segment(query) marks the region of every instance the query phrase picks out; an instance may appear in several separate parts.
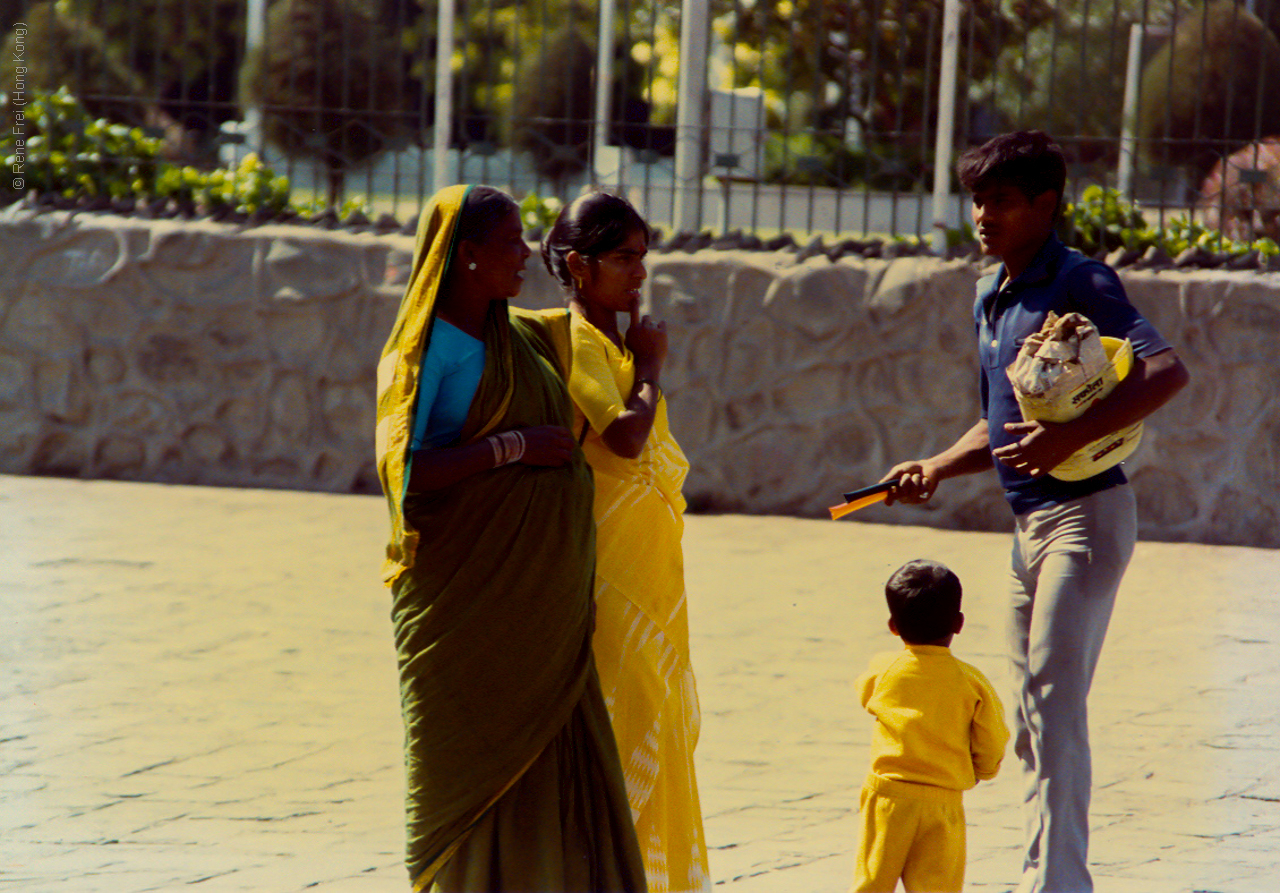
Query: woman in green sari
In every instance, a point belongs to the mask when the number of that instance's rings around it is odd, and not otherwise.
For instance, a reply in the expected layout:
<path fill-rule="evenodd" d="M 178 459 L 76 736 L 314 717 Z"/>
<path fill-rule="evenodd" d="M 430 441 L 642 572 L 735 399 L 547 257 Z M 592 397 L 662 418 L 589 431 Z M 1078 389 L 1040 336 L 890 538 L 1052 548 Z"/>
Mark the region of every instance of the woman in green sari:
<path fill-rule="evenodd" d="M 391 589 L 406 736 L 407 863 L 414 890 L 484 893 L 547 891 L 622 893 L 645 890 L 645 880 L 618 759 L 591 652 L 594 555 L 591 473 L 569 429 L 573 419 L 555 327 L 547 316 L 509 316 L 507 299 L 518 294 L 527 256 L 518 209 L 509 196 L 484 186 L 441 190 L 421 215 L 410 283 L 378 369 L 377 461 L 393 527 L 384 577 Z"/>

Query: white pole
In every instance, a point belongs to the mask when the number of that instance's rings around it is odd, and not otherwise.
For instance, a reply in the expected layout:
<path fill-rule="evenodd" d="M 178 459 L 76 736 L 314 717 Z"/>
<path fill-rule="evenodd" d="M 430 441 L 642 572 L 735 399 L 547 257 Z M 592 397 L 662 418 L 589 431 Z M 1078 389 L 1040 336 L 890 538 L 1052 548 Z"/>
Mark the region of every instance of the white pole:
<path fill-rule="evenodd" d="M 1126 77 L 1121 126 L 1121 136 L 1117 175 L 1117 187 L 1122 197 L 1128 198 L 1132 192 L 1136 153 L 1136 121 L 1141 72 L 1144 29 L 1142 23 L 1133 23 L 1130 30 Z"/>
<path fill-rule="evenodd" d="M 455 24 L 456 0 L 440 0 L 438 9 L 436 78 L 434 114 L 433 173 L 433 187 L 436 192 L 451 184 L 448 167 L 453 108 L 453 84 L 452 59 L 455 48 Z"/>
<path fill-rule="evenodd" d="M 950 197 L 951 159 L 953 151 L 959 44 L 960 0 L 945 0 L 941 50 L 941 60 L 938 93 L 938 120 L 935 141 L 933 194 L 933 226 L 931 236 L 931 248 L 936 255 L 945 253 L 947 246 L 947 205 Z"/>
<path fill-rule="evenodd" d="M 246 59 L 261 48 L 265 41 L 267 6 L 267 0 L 248 0 L 246 11 Z M 263 131 L 263 112 L 261 107 L 255 104 L 244 108 L 244 134 L 246 151 L 258 153 L 261 160 L 265 149 Z"/>
<path fill-rule="evenodd" d="M 609 122 L 613 76 L 613 42 L 616 14 L 616 0 L 601 0 L 597 55 L 595 109 L 594 171 L 597 182 L 603 178 L 602 157 L 608 143 Z M 623 175 L 620 162 L 617 173 L 619 186 L 622 182 Z"/>
<path fill-rule="evenodd" d="M 675 176 L 676 198 L 673 226 L 676 231 L 687 230 L 698 232 L 701 228 L 701 199 L 700 186 L 703 164 L 703 125 L 706 119 L 708 38 L 709 30 L 709 0 L 683 0 L 681 7 L 681 25 L 675 159 Z"/>

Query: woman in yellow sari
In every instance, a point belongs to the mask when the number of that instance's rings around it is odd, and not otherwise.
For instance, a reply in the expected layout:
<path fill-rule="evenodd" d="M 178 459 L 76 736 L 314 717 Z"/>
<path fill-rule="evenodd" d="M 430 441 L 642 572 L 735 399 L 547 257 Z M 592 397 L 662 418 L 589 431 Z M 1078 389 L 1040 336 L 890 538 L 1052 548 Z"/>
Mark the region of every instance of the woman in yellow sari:
<path fill-rule="evenodd" d="M 407 862 L 413 889 L 465 893 L 556 891 L 624 893 L 646 889 L 617 754 L 591 654 L 593 541 L 591 473 L 571 434 L 572 414 L 559 357 L 542 318 L 510 317 L 506 300 L 519 292 L 528 251 L 515 202 L 496 189 L 458 186 L 441 191 L 421 214 L 411 280 L 378 369 L 376 460 L 389 507 L 392 531 L 384 577 L 390 587 L 406 737 Z"/>
<path fill-rule="evenodd" d="M 569 385 L 576 409 L 574 425 L 595 476 L 597 543 L 595 657 L 619 750 L 650 891 L 660 893 L 710 890 L 710 880 L 693 756 L 700 728 L 699 710 L 690 657 L 682 546 L 684 500 L 681 489 L 689 463 L 670 432 L 659 379 L 667 349 L 665 327 L 638 314 L 650 231 L 627 201 L 601 192 L 582 196 L 566 207 L 542 244 L 543 262 L 569 293 L 572 360 Z M 618 313 L 630 313 L 631 321 L 624 340 L 618 328 Z"/>

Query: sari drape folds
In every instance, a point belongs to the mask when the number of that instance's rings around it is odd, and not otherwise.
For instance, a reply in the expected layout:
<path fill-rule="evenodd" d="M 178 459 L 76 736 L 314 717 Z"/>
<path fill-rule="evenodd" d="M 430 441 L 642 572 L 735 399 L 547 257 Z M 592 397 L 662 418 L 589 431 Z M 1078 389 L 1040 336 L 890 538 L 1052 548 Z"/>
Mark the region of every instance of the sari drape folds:
<path fill-rule="evenodd" d="M 390 587 L 406 740 L 407 863 L 415 889 L 518 891 L 551 888 L 569 891 L 643 891 L 638 849 L 628 821 L 616 748 L 609 734 L 590 649 L 594 552 L 591 472 L 580 454 L 564 467 L 536 467 L 518 463 L 479 473 L 438 491 L 407 493 L 411 458 L 408 450 L 417 376 L 466 189 L 446 190 L 422 213 L 413 276 L 379 368 L 377 463 L 390 508 L 392 534 L 385 575 Z M 533 425 L 572 424 L 571 409 L 556 357 L 536 330 L 537 320 L 509 319 L 505 301 L 494 301 L 485 324 L 486 368 L 458 443 L 467 444 L 492 432 Z M 514 833 L 513 810 L 530 823 L 563 830 L 563 852 L 519 851 L 503 842 Z M 564 799 L 581 802 L 581 835 L 563 814 Z"/>
<path fill-rule="evenodd" d="M 635 382 L 634 358 L 581 316 L 573 315 L 571 323 L 572 365 L 569 389 L 578 409 L 575 432 L 589 426 L 582 446 L 594 471 L 597 538 L 595 657 L 618 748 L 651 893 L 687 893 L 712 889 L 694 763 L 694 751 L 700 732 L 699 708 L 690 655 L 682 544 L 684 501 L 681 489 L 689 464 L 669 428 L 665 398 L 660 398 L 651 431 L 638 459 L 623 458 L 610 450 L 600 435 L 622 410 Z"/>

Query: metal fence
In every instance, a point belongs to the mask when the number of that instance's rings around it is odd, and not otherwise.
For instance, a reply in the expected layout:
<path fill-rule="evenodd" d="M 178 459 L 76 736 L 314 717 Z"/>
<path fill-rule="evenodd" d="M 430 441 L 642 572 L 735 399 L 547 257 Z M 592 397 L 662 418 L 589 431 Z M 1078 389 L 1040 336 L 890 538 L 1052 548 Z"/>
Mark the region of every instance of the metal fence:
<path fill-rule="evenodd" d="M 1191 211 L 1250 236 L 1280 227 L 1280 148 L 1266 139 L 1280 137 L 1280 0 L 686 0 L 681 4 L 634 0 L 240 0 L 29 0 L 1 3 L 10 26 L 3 87 L 10 98 L 64 86 L 93 114 L 163 137 L 165 161 L 201 168 L 237 163 L 250 150 L 291 181 L 295 193 L 337 205 L 353 199 L 404 220 L 436 187 L 454 181 L 488 182 L 525 196 L 569 198 L 590 184 L 622 190 L 659 226 L 713 231 L 915 235 L 963 225 L 967 208 L 950 176 L 956 152 L 1005 130 L 1035 127 L 1051 131 L 1068 154 L 1072 197 L 1092 183 L 1113 187 L 1161 218 Z"/>

